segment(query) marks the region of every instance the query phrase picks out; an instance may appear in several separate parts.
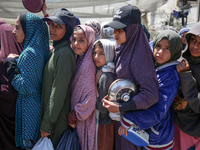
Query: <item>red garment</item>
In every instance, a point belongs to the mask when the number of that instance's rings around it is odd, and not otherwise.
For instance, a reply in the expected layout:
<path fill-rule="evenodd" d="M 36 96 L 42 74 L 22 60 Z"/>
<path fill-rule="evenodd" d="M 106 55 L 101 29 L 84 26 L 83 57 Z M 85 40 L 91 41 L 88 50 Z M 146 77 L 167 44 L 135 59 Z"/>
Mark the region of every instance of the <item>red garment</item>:
<path fill-rule="evenodd" d="M 10 53 L 19 54 L 21 53 L 23 48 L 22 49 L 22 44 L 19 44 L 14 36 L 12 32 L 14 28 L 9 24 L 6 23 L 2 21 L 0 21 L 0 59 L 5 59 Z"/>

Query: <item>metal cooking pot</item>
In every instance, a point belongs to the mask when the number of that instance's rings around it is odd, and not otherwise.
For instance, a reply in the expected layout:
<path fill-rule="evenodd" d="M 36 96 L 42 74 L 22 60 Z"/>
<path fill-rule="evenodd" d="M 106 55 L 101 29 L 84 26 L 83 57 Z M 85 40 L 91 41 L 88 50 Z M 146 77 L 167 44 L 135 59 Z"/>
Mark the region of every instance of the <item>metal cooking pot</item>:
<path fill-rule="evenodd" d="M 118 79 L 114 81 L 110 86 L 108 92 L 108 99 L 111 101 L 116 101 L 120 103 L 129 101 L 131 98 L 137 94 L 139 90 L 138 89 L 137 85 L 132 81 L 128 79 Z"/>

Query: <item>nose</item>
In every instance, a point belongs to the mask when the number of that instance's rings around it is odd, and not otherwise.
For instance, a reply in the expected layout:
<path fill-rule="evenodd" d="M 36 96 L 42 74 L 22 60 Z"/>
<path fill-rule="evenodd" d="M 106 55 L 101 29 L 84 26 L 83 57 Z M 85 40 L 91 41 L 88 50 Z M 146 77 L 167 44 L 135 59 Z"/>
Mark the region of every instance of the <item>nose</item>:
<path fill-rule="evenodd" d="M 116 29 L 115 28 L 113 34 L 114 36 L 118 34 L 120 32 Z"/>
<path fill-rule="evenodd" d="M 55 31 L 55 29 L 53 25 L 50 25 L 50 31 Z"/>
<path fill-rule="evenodd" d="M 196 42 L 194 46 L 194 48 L 199 48 L 200 46 L 200 42 Z"/>

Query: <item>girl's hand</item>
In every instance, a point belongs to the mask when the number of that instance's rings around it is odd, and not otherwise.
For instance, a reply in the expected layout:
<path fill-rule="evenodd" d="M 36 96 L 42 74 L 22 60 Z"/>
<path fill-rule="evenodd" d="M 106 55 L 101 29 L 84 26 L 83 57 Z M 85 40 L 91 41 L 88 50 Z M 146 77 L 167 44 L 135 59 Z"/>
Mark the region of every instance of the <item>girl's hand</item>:
<path fill-rule="evenodd" d="M 105 96 L 102 101 L 103 101 L 103 107 L 107 108 L 108 111 L 114 113 L 120 112 L 119 109 L 119 103 L 115 102 L 111 102 L 105 99 L 109 96 Z"/>
<path fill-rule="evenodd" d="M 41 130 L 40 129 L 42 139 L 43 138 L 48 136 L 52 133 L 47 133 Z"/>
<path fill-rule="evenodd" d="M 19 56 L 19 55 L 11 53 L 6 57 L 9 58 L 18 58 Z"/>
<path fill-rule="evenodd" d="M 128 131 L 127 127 L 126 129 L 123 125 L 121 125 L 118 130 L 118 133 L 121 137 L 121 134 L 123 134 L 127 136 L 128 134 L 127 130 Z"/>
<path fill-rule="evenodd" d="M 69 124 L 72 128 L 76 128 L 76 124 L 70 124 L 69 122 Z"/>
<path fill-rule="evenodd" d="M 43 15 L 46 16 L 47 14 L 46 9 L 47 11 L 47 6 L 45 2 L 44 3 L 42 10 Z"/>
<path fill-rule="evenodd" d="M 183 59 L 176 67 L 177 72 L 184 72 L 189 70 L 190 68 L 189 64 L 187 60 Z"/>

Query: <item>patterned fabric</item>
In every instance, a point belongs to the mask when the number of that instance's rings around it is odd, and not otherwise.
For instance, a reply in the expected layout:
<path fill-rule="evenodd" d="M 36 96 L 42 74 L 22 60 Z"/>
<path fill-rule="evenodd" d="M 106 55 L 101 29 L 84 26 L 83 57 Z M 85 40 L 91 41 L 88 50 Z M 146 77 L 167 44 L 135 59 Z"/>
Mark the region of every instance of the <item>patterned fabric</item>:
<path fill-rule="evenodd" d="M 31 140 L 38 140 L 40 120 L 41 90 L 42 78 L 43 68 L 48 59 L 50 55 L 50 52 L 48 40 L 48 30 L 45 22 L 39 17 L 30 13 L 26 13 L 26 34 L 24 42 L 24 47 L 23 51 L 20 56 L 18 62 L 17 67 L 20 73 L 13 79 L 12 84 L 17 91 L 18 91 L 18 95 L 16 103 L 16 127 L 15 134 L 16 146 L 19 146 L 23 148 L 28 148 L 32 147 Z"/>
<path fill-rule="evenodd" d="M 158 101 L 158 85 L 155 68 L 154 65 L 152 52 L 141 24 L 133 24 L 126 27 L 126 42 L 118 46 L 116 50 L 115 65 L 116 63 L 116 72 L 117 78 L 127 78 L 140 85 L 140 92 L 132 99 L 136 105 L 136 109 L 147 109 Z"/>
<path fill-rule="evenodd" d="M 0 23 L 0 59 L 5 59 L 10 53 L 19 54 L 22 52 L 22 45 L 18 43 L 12 32 L 14 28 L 13 27 L 12 25 L 5 23 L 4 24 L 1 20 Z"/>
<path fill-rule="evenodd" d="M 96 20 L 89 20 L 85 22 L 85 25 L 90 26 L 95 32 L 95 41 L 99 39 L 100 39 L 101 30 L 101 26 L 99 22 Z"/>
<path fill-rule="evenodd" d="M 84 58 L 80 61 L 78 61 L 74 79 L 72 83 L 72 87 L 71 106 L 71 110 L 75 109 L 77 118 L 78 118 L 77 126 L 77 130 L 82 150 L 96 150 L 96 140 L 95 115 L 96 95 L 96 91 L 95 78 L 96 68 L 92 58 L 92 47 L 95 39 L 95 35 L 94 32 L 91 27 L 83 25 L 79 26 L 84 30 L 87 40 L 88 44 L 88 48 L 84 55 Z"/>
<path fill-rule="evenodd" d="M 106 59 L 106 63 L 102 68 L 102 72 L 110 72 L 114 73 L 115 66 L 113 60 L 114 62 L 115 50 L 115 43 L 109 40 L 105 39 L 99 39 L 101 40 L 97 40 L 94 44 L 95 47 L 95 44 L 99 41 L 102 43 L 104 52 L 105 54 Z"/>

